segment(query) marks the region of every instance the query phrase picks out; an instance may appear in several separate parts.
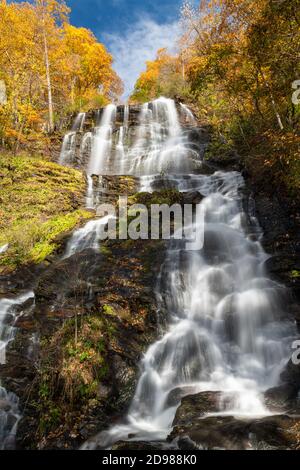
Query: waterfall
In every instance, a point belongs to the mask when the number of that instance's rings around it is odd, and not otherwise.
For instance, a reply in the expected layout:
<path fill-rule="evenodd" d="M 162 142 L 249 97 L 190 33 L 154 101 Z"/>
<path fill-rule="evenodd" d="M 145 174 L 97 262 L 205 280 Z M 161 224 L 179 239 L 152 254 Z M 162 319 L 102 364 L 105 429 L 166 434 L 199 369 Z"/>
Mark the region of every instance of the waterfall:
<path fill-rule="evenodd" d="M 87 149 L 88 145 L 90 145 L 92 140 L 92 133 L 90 132 L 88 132 L 84 134 L 81 142 L 80 150 L 81 156 Z"/>
<path fill-rule="evenodd" d="M 178 112 L 174 101 L 163 97 L 149 103 L 145 103 L 141 108 L 136 129 L 132 136 L 129 127 L 129 106 L 125 105 L 122 112 L 123 123 L 116 132 L 114 132 L 117 109 L 115 105 L 110 104 L 101 112 L 97 112 L 96 125 L 92 132 L 87 132 L 81 137 L 80 152 L 80 160 L 85 167 L 88 175 L 104 175 L 129 174 L 137 176 L 174 173 L 183 174 L 192 172 L 199 163 L 199 156 L 198 149 L 195 149 L 180 125 Z M 59 163 L 64 164 L 71 163 L 75 157 L 77 134 L 83 127 L 86 116 L 83 112 L 76 117 L 70 132 L 66 134 L 64 138 Z M 191 112 L 186 106 L 182 105 L 180 109 L 190 124 L 194 118 Z M 89 162 L 86 166 L 86 154 L 89 154 Z"/>
<path fill-rule="evenodd" d="M 101 218 L 94 220 L 89 221 L 85 226 L 75 231 L 72 236 L 67 245 L 64 257 L 62 258 L 64 259 L 68 258 L 76 253 L 82 252 L 87 249 L 92 249 L 97 251 L 99 248 L 99 242 L 101 239 L 101 235 L 102 231 L 106 226 L 108 222 L 112 217 L 110 216 L 106 216 Z"/>
<path fill-rule="evenodd" d="M 84 124 L 86 115 L 86 113 L 79 113 L 76 117 L 73 123 L 72 127 L 72 131 L 75 132 L 82 131 L 83 129 Z"/>
<path fill-rule="evenodd" d="M 199 155 L 188 140 L 179 123 L 178 111 L 173 100 L 162 98 L 142 106 L 135 140 L 128 150 L 126 158 L 130 164 L 129 173 L 141 176 L 142 190 L 152 190 L 152 185 L 161 178 L 166 185 L 182 192 L 199 191 L 203 196 L 202 204 L 205 216 L 204 225 L 204 247 L 198 251 L 187 251 L 184 241 L 172 240 L 162 269 L 157 291 L 158 302 L 168 314 L 167 324 L 158 340 L 148 348 L 140 364 L 141 373 L 129 411 L 123 422 L 89 440 L 82 448 L 87 449 L 108 447 L 118 440 L 160 440 L 166 438 L 171 429 L 176 410 L 180 403 L 174 392 L 180 390 L 181 397 L 192 392 L 209 391 L 222 391 L 218 414 L 222 415 L 263 416 L 271 414 L 264 404 L 263 392 L 278 383 L 280 372 L 289 359 L 291 353 L 290 346 L 296 334 L 294 323 L 283 321 L 285 289 L 269 277 L 264 266 L 268 256 L 263 250 L 260 241 L 262 235 L 255 217 L 247 217 L 243 210 L 242 195 L 244 181 L 240 173 L 218 171 L 211 175 L 192 174 Z M 181 107 L 191 124 L 191 114 L 185 107 Z"/>
<path fill-rule="evenodd" d="M 129 124 L 129 106 L 127 103 L 124 107 L 124 122 L 123 124 L 125 129 L 127 129 Z"/>
<path fill-rule="evenodd" d="M 160 98 L 149 104 L 147 103 L 142 107 L 139 120 L 139 126 L 137 132 L 137 138 L 133 148 L 128 150 L 128 159 L 131 164 L 129 173 L 139 176 L 144 175 L 165 173 L 189 173 L 194 168 L 193 161 L 194 158 L 199 159 L 198 153 L 192 150 L 180 126 L 178 115 L 174 100 L 164 98 Z"/>
<path fill-rule="evenodd" d="M 75 155 L 76 145 L 76 132 L 72 131 L 67 133 L 64 137 L 58 163 L 62 165 L 73 163 L 72 162 Z"/>
<path fill-rule="evenodd" d="M 2 385 L 0 380 L 0 450 L 11 449 L 15 447 L 15 437 L 18 423 L 21 417 L 21 414 L 19 410 L 19 404 L 17 396 L 13 393 L 6 390 Z M 25 301 L 34 296 L 33 292 L 29 292 L 13 299 L 0 299 L 0 364 L 5 364 L 6 358 L 6 351 L 7 347 L 14 339 L 16 332 L 15 324 L 18 318 L 23 313 L 16 308 L 21 306 Z"/>
<path fill-rule="evenodd" d="M 87 175 L 87 185 L 86 204 L 86 208 L 89 209 L 93 209 L 94 207 L 94 197 L 93 184 L 93 180 L 91 176 Z"/>
<path fill-rule="evenodd" d="M 64 137 L 61 150 L 59 159 L 58 161 L 61 165 L 70 164 L 72 163 L 75 156 L 76 146 L 76 138 L 77 132 L 82 132 L 84 124 L 86 115 L 86 113 L 79 113 L 76 117 L 72 125 L 71 131 L 67 133 Z"/>
<path fill-rule="evenodd" d="M 192 125 L 196 125 L 197 123 L 197 122 L 192 112 L 191 111 L 185 104 L 182 103 L 180 104 L 182 112 L 187 122 L 191 124 Z"/>
<path fill-rule="evenodd" d="M 270 414 L 263 402 L 262 392 L 276 384 L 281 370 L 290 357 L 290 346 L 295 333 L 294 324 L 280 320 L 283 307 L 281 286 L 269 278 L 264 268 L 264 262 L 268 258 L 249 226 L 246 230 L 239 191 L 243 186 L 243 179 L 239 173 L 216 172 L 213 176 L 195 176 L 177 180 L 177 188 L 182 191 L 196 189 L 206 197 L 202 202 L 205 212 L 205 244 L 201 252 L 186 252 L 183 244 L 173 241 L 162 271 L 165 285 L 160 295 L 170 315 L 168 331 L 147 352 L 142 362 L 142 372 L 128 416 L 129 426 L 143 438 L 148 436 L 165 438 L 170 430 L 176 407 L 168 406 L 170 393 L 178 388 L 199 391 L 223 391 L 225 404 L 220 403 L 220 414 L 259 416 Z M 121 427 L 111 432 L 124 433 L 125 429 Z"/>
<path fill-rule="evenodd" d="M 124 173 L 125 165 L 125 159 L 124 140 L 124 132 L 127 129 L 123 126 L 121 126 L 119 130 L 119 135 L 117 147 L 116 149 L 117 153 L 117 162 L 119 166 L 119 171 L 117 172 L 121 175 L 125 174 Z"/>
<path fill-rule="evenodd" d="M 112 140 L 113 122 L 115 118 L 116 114 L 116 106 L 111 104 L 104 109 L 99 125 L 95 130 L 95 134 L 93 136 L 92 143 L 91 156 L 88 169 L 88 175 L 95 175 L 106 174 L 108 171 L 108 166 L 110 153 L 112 145 Z"/>

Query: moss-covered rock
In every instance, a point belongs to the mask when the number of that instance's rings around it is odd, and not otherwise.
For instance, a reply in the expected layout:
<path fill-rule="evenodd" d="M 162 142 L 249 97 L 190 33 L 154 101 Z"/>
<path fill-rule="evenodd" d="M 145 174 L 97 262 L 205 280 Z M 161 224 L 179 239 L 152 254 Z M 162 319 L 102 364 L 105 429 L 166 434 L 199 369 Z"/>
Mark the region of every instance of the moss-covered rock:
<path fill-rule="evenodd" d="M 56 250 L 58 245 L 58 237 L 73 230 L 73 228 L 84 220 L 92 217 L 92 213 L 81 208 L 85 192 L 86 184 L 84 174 L 72 168 L 67 168 L 40 158 L 29 157 L 25 155 L 18 156 L 0 155 L 1 188 L 0 207 L 0 247 L 8 244 L 8 249 L 0 255 L 0 273 L 9 272 L 23 264 L 32 263 L 39 263 Z"/>

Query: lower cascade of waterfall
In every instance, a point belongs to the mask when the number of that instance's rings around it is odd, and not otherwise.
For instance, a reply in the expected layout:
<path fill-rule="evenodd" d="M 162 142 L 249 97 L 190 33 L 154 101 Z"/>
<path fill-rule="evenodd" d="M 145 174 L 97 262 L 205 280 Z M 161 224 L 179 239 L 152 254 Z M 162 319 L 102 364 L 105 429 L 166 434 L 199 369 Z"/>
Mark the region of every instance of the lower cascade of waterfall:
<path fill-rule="evenodd" d="M 98 115 L 96 126 L 92 133 L 90 155 L 86 167 L 88 178 L 87 207 L 95 207 L 93 176 L 98 175 L 111 175 L 126 174 L 140 177 L 141 191 L 151 191 L 160 187 L 177 189 L 182 192 L 197 191 L 204 197 L 201 203 L 204 211 L 204 247 L 197 251 L 187 251 L 183 240 L 171 240 L 157 288 L 157 303 L 167 314 L 166 322 L 162 327 L 163 332 L 157 341 L 149 347 L 140 364 L 140 377 L 127 415 L 121 423 L 85 442 L 83 449 L 108 448 L 118 440 L 164 440 L 170 432 L 175 414 L 183 395 L 205 391 L 222 392 L 217 414 L 249 417 L 266 416 L 270 414 L 264 402 L 263 392 L 277 384 L 281 370 L 290 358 L 292 344 L 296 331 L 294 324 L 284 320 L 284 301 L 286 293 L 282 286 L 269 278 L 264 266 L 268 256 L 264 251 L 260 242 L 262 235 L 257 220 L 243 211 L 242 190 L 245 182 L 239 172 L 217 172 L 207 175 L 201 174 L 203 148 L 200 141 L 195 118 L 187 107 L 164 97 L 141 106 L 134 125 L 130 125 L 131 107 L 125 107 L 122 116 L 114 105 L 110 105 Z M 65 257 L 88 247 L 96 247 L 98 229 L 108 221 L 99 219 L 91 222 L 74 234 L 68 245 Z"/>
<path fill-rule="evenodd" d="M 21 417 L 21 413 L 19 409 L 19 401 L 17 396 L 13 393 L 6 390 L 0 382 L 0 450 L 4 450 L 13 449 L 15 446 L 15 439 L 18 423 Z M 19 316 L 22 315 L 22 309 L 20 312 L 20 306 L 29 299 L 34 297 L 33 292 L 28 292 L 16 298 L 10 299 L 0 299 L 0 364 L 5 364 L 6 360 L 6 353 L 7 347 L 14 339 L 16 331 L 15 324 Z"/>
<path fill-rule="evenodd" d="M 248 218 L 243 211 L 240 191 L 244 184 L 242 176 L 236 172 L 217 172 L 209 176 L 197 175 L 171 176 L 166 179 L 180 191 L 197 190 L 203 195 L 205 243 L 202 251 L 186 251 L 183 243 L 173 240 L 162 268 L 158 290 L 158 302 L 164 305 L 168 313 L 168 324 L 163 334 L 148 350 L 142 360 L 140 376 L 128 414 L 123 423 L 99 434 L 85 444 L 82 449 L 107 448 L 119 440 L 164 440 L 171 431 L 174 417 L 182 396 L 203 391 L 222 391 L 222 397 L 219 404 L 219 414 L 249 417 L 259 417 L 271 414 L 264 404 L 263 392 L 278 383 L 279 374 L 291 356 L 291 345 L 296 334 L 295 326 L 292 322 L 282 320 L 284 309 L 284 288 L 269 278 L 264 267 L 267 256 L 260 243 L 261 232 L 255 219 Z M 149 190 L 149 178 L 145 178 Z"/>

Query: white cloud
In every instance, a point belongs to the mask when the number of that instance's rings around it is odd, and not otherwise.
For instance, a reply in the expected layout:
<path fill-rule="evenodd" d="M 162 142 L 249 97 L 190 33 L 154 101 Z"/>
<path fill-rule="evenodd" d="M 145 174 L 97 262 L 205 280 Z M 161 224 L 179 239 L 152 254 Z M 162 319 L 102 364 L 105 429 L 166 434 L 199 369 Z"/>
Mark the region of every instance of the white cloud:
<path fill-rule="evenodd" d="M 145 68 L 145 61 L 154 59 L 159 48 L 167 48 L 170 52 L 174 51 L 177 40 L 180 34 L 180 27 L 178 22 L 159 24 L 152 19 L 148 18 L 140 18 L 139 20 L 128 27 L 124 33 L 112 34 L 106 33 L 103 35 L 106 43 L 115 60 L 114 67 L 116 71 L 123 81 L 125 86 L 125 97 L 129 96 L 139 75 Z"/>

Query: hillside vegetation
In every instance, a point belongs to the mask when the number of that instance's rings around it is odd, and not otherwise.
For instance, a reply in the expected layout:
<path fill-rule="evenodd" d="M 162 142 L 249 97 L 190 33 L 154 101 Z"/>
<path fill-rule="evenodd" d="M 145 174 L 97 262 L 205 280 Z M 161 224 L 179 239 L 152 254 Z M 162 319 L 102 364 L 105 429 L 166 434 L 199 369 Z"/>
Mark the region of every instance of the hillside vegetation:
<path fill-rule="evenodd" d="M 21 264 L 32 263 L 39 263 L 56 250 L 59 244 L 58 237 L 71 231 L 79 222 L 92 217 L 92 213 L 80 208 L 84 205 L 85 179 L 82 173 L 74 169 L 64 167 L 48 161 L 22 155 L 15 157 L 6 154 L 0 156 L 0 172 L 1 176 L 0 187 L 0 247 L 9 246 L 0 255 L 0 273 L 11 271 Z"/>
<path fill-rule="evenodd" d="M 201 0 L 199 8 L 195 9 L 188 2 L 184 3 L 182 10 L 182 23 L 184 32 L 180 40 L 178 56 L 170 57 L 165 50 L 160 50 L 155 61 L 147 63 L 146 71 L 142 73 L 137 82 L 131 99 L 134 103 L 148 101 L 160 95 L 166 95 L 187 101 L 198 115 L 200 120 L 212 125 L 215 132 L 213 151 L 218 151 L 224 155 L 235 146 L 245 158 L 245 162 L 251 173 L 263 179 L 267 178 L 276 188 L 281 187 L 289 192 L 293 196 L 297 194 L 300 186 L 299 130 L 300 102 L 299 98 L 300 76 L 300 0 L 233 0 Z"/>

